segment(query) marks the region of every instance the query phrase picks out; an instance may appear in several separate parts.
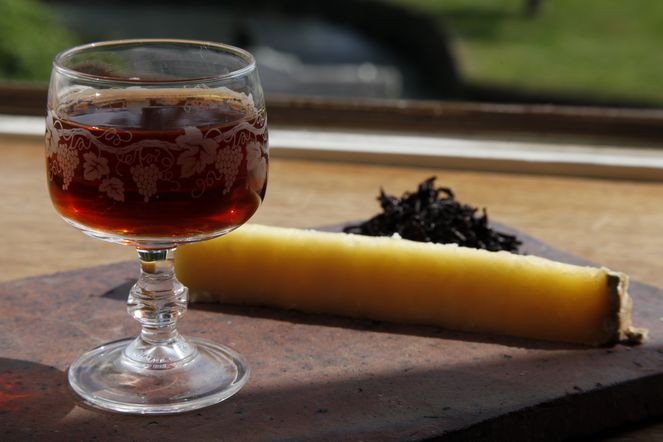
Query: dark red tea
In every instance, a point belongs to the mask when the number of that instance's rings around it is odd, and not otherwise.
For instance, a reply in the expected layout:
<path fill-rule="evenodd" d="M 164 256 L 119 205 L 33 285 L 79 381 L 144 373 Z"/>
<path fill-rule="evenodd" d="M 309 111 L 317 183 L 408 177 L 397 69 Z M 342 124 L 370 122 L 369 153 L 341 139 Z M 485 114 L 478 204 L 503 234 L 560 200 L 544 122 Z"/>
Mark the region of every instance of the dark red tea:
<path fill-rule="evenodd" d="M 230 98 L 170 97 L 139 99 L 115 98 L 103 101 L 80 100 L 69 108 L 48 114 L 46 144 L 50 195 L 56 208 L 66 219 L 97 233 L 109 234 L 116 239 L 183 239 L 230 230 L 242 224 L 255 212 L 264 196 L 267 177 L 268 153 L 265 114 Z"/>

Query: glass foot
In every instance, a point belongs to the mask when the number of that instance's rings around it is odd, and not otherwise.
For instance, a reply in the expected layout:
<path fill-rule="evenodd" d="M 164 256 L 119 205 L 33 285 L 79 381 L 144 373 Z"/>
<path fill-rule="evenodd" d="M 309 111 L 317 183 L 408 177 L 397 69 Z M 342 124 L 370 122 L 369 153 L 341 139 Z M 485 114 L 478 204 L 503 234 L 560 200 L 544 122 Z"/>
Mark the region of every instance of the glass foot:
<path fill-rule="evenodd" d="M 136 340 L 125 339 L 100 346 L 82 355 L 70 367 L 68 373 L 69 383 L 75 392 L 79 395 L 91 406 L 110 411 L 135 414 L 169 414 L 194 410 L 221 402 L 234 394 L 246 383 L 250 370 L 243 358 L 232 349 L 200 339 L 190 338 L 186 341 L 196 347 L 195 351 L 188 357 L 167 366 L 139 364 L 127 357 L 124 350 Z"/>

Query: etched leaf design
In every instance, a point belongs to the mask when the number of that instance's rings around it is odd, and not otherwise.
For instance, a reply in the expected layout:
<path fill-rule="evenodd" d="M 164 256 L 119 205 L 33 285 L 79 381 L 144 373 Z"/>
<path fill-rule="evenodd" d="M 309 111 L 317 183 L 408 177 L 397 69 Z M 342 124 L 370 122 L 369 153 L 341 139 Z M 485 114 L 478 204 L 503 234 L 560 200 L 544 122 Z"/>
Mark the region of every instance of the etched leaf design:
<path fill-rule="evenodd" d="M 107 178 L 102 181 L 99 187 L 99 191 L 104 193 L 108 196 L 114 200 L 124 202 L 124 186 L 122 181 L 115 177 L 111 178 Z"/>
<path fill-rule="evenodd" d="M 60 134 L 58 128 L 55 127 L 55 123 L 54 118 L 51 112 L 49 112 L 46 119 L 46 126 L 45 141 L 47 157 L 49 158 L 57 152 L 59 141 L 60 143 Z"/>
<path fill-rule="evenodd" d="M 260 191 L 264 186 L 267 175 L 267 160 L 264 154 L 262 144 L 254 141 L 247 145 L 247 169 L 249 172 L 249 186 L 256 191 Z"/>
<path fill-rule="evenodd" d="M 100 179 L 104 176 L 109 174 L 109 170 L 108 163 L 107 159 L 99 156 L 92 152 L 88 152 L 83 155 L 84 161 L 84 178 L 87 180 L 96 180 Z"/>
<path fill-rule="evenodd" d="M 196 127 L 189 126 L 184 129 L 186 133 L 176 138 L 176 144 L 181 147 L 187 149 L 178 157 L 177 162 L 181 167 L 181 175 L 184 179 L 197 173 L 201 173 L 207 165 L 212 164 L 216 158 L 217 142 L 210 138 L 204 138 L 202 132 Z"/>

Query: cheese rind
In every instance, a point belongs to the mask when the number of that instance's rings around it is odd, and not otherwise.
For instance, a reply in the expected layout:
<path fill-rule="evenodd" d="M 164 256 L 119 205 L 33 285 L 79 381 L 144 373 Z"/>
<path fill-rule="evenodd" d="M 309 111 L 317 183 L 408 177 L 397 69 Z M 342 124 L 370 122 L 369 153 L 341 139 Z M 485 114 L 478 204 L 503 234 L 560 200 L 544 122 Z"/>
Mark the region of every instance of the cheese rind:
<path fill-rule="evenodd" d="M 449 245 L 414 242 L 397 238 L 374 237 L 252 225 L 246 225 L 234 232 L 214 240 L 179 247 L 176 259 L 177 277 L 189 288 L 191 301 L 217 301 L 233 304 L 263 305 L 312 313 L 321 313 L 402 323 L 434 325 L 450 329 L 592 345 L 610 344 L 636 332 L 630 326 L 630 298 L 627 293 L 627 276 L 602 268 L 575 266 L 532 256 L 525 256 L 504 252 L 491 252 Z"/>

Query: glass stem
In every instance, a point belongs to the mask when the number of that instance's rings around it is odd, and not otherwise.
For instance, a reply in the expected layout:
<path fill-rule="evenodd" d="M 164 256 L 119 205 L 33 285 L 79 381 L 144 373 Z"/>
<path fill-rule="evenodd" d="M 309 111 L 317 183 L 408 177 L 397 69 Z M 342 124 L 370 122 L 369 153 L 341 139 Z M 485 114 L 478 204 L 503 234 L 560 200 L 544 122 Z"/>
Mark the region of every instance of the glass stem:
<path fill-rule="evenodd" d="M 127 305 L 128 313 L 141 324 L 141 334 L 125 349 L 125 356 L 133 363 L 141 364 L 147 368 L 158 369 L 171 368 L 195 355 L 195 347 L 187 342 L 176 330 L 177 319 L 187 310 L 188 289 L 175 278 L 174 263 L 175 248 L 154 250 L 137 249 L 141 270 L 140 277 L 129 293 Z"/>

